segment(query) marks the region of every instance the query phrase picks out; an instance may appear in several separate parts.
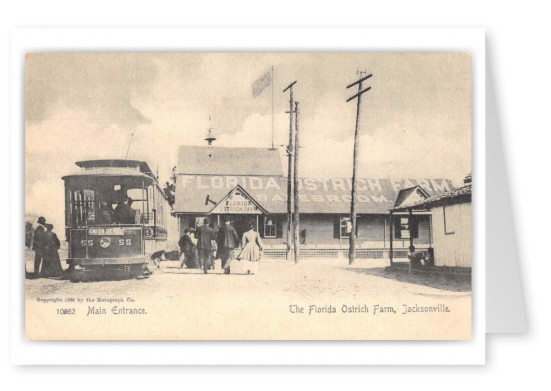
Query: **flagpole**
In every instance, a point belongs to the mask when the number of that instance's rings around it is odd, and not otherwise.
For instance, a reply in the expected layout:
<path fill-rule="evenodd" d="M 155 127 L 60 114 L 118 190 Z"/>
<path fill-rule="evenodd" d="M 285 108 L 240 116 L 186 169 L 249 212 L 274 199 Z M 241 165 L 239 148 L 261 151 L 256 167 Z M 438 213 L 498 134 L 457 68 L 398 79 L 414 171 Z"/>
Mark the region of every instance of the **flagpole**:
<path fill-rule="evenodd" d="M 272 133 L 272 144 L 271 148 L 272 150 L 275 149 L 274 146 L 274 68 L 272 64 L 272 79 L 271 83 L 272 91 Z"/>

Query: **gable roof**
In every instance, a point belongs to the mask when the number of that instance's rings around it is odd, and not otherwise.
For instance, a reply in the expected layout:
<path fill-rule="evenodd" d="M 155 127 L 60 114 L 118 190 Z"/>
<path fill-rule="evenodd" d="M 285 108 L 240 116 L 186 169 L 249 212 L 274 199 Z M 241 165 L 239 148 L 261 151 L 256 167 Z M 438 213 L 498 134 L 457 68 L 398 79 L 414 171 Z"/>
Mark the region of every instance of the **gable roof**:
<path fill-rule="evenodd" d="M 412 203 L 420 200 L 429 198 L 429 194 L 421 187 L 417 185 L 417 186 L 412 187 L 405 189 L 400 190 L 396 199 L 394 206 L 394 208 L 398 208 L 402 204 Z"/>
<path fill-rule="evenodd" d="M 279 151 L 276 149 L 258 148 L 237 148 L 215 147 L 211 148 L 212 153 L 209 158 L 209 148 L 198 146 L 180 146 L 178 152 L 178 159 L 177 174 L 204 175 L 244 175 L 267 176 L 279 176 L 283 174 Z"/>
<path fill-rule="evenodd" d="M 252 210 L 242 211 L 242 213 L 253 214 L 268 214 L 266 210 L 252 197 L 239 185 L 238 185 L 228 193 L 221 201 L 217 203 L 214 207 L 209 213 L 216 213 L 220 214 L 225 212 L 228 213 L 237 213 L 234 211 L 224 211 L 225 207 L 224 204 L 226 200 L 230 200 L 234 197 L 239 196 L 250 203 L 256 209 Z M 227 208 L 232 209 L 239 209 L 239 207 L 234 207 L 228 204 Z"/>
<path fill-rule="evenodd" d="M 433 195 L 424 200 L 419 201 L 408 204 L 404 204 L 394 208 L 393 211 L 401 211 L 411 209 L 429 209 L 438 206 L 465 203 L 470 203 L 472 198 L 472 185 L 468 185 L 451 191 Z"/>

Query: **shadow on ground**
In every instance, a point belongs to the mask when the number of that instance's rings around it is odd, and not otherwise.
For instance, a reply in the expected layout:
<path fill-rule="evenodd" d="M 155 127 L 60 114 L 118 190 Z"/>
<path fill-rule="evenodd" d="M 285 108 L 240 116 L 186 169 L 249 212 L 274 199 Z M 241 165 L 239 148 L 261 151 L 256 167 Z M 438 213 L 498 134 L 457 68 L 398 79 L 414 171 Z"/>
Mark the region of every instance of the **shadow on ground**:
<path fill-rule="evenodd" d="M 383 268 L 341 268 L 344 270 L 361 274 L 370 275 L 395 280 L 401 282 L 410 283 L 453 292 L 471 292 L 471 273 L 449 273 L 425 271 L 413 271 L 409 274 L 407 268 L 401 269 L 385 267 Z"/>

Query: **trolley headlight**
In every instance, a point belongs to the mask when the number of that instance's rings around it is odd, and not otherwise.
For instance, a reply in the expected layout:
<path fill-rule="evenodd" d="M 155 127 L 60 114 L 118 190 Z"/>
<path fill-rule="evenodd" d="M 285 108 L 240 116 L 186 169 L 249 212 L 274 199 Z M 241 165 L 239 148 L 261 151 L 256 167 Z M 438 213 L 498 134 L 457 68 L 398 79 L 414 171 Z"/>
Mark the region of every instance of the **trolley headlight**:
<path fill-rule="evenodd" d="M 106 237 L 102 237 L 100 240 L 100 245 L 102 248 L 106 248 L 110 246 L 111 242 L 110 238 Z"/>

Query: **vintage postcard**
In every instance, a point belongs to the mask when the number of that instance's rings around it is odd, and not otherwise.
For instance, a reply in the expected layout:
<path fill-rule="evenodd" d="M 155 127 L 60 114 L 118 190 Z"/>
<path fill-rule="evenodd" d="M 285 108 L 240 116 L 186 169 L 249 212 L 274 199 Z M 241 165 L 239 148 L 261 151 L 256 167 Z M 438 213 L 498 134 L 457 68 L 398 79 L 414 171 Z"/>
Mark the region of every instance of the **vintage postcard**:
<path fill-rule="evenodd" d="M 472 335 L 472 210 L 472 57 L 467 53 L 51 53 L 27 53 L 25 63 L 25 327 L 28 340 L 470 340 Z"/>

